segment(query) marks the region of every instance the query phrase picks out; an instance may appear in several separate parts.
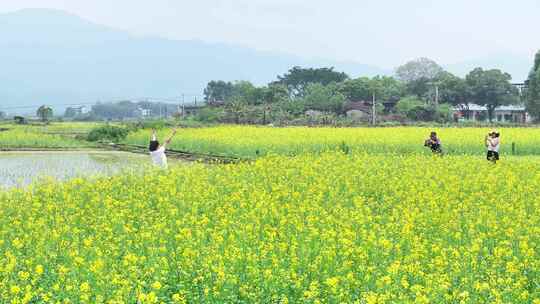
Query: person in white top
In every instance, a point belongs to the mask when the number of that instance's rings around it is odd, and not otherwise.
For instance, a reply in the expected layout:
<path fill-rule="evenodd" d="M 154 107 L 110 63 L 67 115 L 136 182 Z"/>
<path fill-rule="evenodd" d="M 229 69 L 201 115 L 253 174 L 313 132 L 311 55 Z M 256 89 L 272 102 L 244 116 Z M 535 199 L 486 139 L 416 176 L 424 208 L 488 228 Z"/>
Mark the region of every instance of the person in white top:
<path fill-rule="evenodd" d="M 485 140 L 485 144 L 487 148 L 487 160 L 496 163 L 499 159 L 500 138 L 500 134 L 497 130 L 493 130 L 486 136 Z"/>
<path fill-rule="evenodd" d="M 165 153 L 167 144 L 169 144 L 176 133 L 176 129 L 174 127 L 173 132 L 169 138 L 161 145 L 160 144 L 157 138 L 157 134 L 155 129 L 152 130 L 152 137 L 149 146 L 150 155 L 152 160 L 153 164 L 161 167 L 166 169 L 168 167 L 166 154 Z"/>

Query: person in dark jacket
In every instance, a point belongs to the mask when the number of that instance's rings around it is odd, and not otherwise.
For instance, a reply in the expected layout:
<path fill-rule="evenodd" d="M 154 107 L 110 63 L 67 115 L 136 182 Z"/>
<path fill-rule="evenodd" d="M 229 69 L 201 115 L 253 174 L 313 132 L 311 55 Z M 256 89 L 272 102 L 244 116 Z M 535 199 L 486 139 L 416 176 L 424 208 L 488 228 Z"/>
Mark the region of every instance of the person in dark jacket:
<path fill-rule="evenodd" d="M 436 132 L 431 132 L 431 133 L 428 139 L 427 138 L 423 146 L 429 147 L 434 154 L 438 154 L 442 155 L 442 153 L 443 153 L 440 139 L 438 137 Z"/>

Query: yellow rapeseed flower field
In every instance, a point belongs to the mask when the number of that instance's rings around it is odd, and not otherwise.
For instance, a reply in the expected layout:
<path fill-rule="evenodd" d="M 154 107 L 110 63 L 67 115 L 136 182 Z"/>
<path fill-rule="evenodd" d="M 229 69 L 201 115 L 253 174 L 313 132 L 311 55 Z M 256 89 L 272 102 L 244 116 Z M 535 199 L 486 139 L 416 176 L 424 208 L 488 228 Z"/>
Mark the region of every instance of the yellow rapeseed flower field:
<path fill-rule="evenodd" d="M 0 303 L 184 303 L 539 303 L 540 296 L 540 156 L 506 157 L 495 166 L 477 156 L 446 156 L 349 153 L 331 151 L 294 157 L 270 155 L 249 163 L 218 166 L 198 165 L 173 167 L 167 171 L 151 170 L 143 174 L 126 172 L 120 175 L 93 180 L 77 179 L 62 183 L 50 183 L 0 193 Z"/>
<path fill-rule="evenodd" d="M 93 126 L 98 124 L 82 123 L 58 123 L 47 126 L 41 126 L 19 125 L 8 124 L 0 125 L 0 128 L 8 129 L 4 131 L 0 131 L 0 149 L 27 148 L 80 148 L 94 146 L 91 143 L 76 139 L 72 137 L 65 136 L 64 132 L 86 132 Z"/>
<path fill-rule="evenodd" d="M 484 138 L 490 129 L 486 128 L 437 128 L 415 127 L 367 128 L 318 128 L 296 127 L 284 128 L 245 126 L 221 126 L 209 128 L 180 129 L 171 147 L 175 149 L 207 153 L 238 156 L 252 158 L 263 155 L 272 154 L 298 155 L 307 152 L 316 152 L 334 150 L 344 144 L 357 151 L 372 153 L 429 153 L 422 145 L 424 140 L 428 137 L 431 131 L 436 131 L 440 136 L 445 152 L 456 155 L 476 155 L 484 153 Z M 540 128 L 500 128 L 502 147 L 500 151 L 504 154 L 510 154 L 515 143 L 515 155 L 540 155 Z M 129 143 L 147 145 L 149 138 L 149 130 L 143 130 L 129 135 L 125 142 Z M 161 130 L 160 139 L 169 134 L 171 130 Z"/>

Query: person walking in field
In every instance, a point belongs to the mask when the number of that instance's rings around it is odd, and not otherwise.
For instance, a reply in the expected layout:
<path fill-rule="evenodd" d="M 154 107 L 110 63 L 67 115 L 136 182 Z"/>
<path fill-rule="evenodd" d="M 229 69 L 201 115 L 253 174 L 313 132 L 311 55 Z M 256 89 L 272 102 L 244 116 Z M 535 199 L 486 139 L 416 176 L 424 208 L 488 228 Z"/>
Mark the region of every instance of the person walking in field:
<path fill-rule="evenodd" d="M 485 138 L 485 143 L 487 150 L 487 160 L 492 162 L 495 164 L 499 159 L 500 138 L 500 134 L 497 130 L 492 130 Z"/>
<path fill-rule="evenodd" d="M 423 146 L 429 147 L 433 153 L 434 154 L 442 155 L 443 151 L 442 150 L 441 142 L 437 135 L 437 133 L 433 131 L 430 135 L 428 139 L 427 138 Z"/>
<path fill-rule="evenodd" d="M 166 141 L 165 141 L 161 146 L 157 138 L 157 133 L 155 129 L 152 130 L 152 137 L 150 141 L 149 148 L 150 154 L 153 164 L 160 167 L 165 169 L 168 167 L 167 158 L 165 153 L 166 147 L 172 140 L 176 133 L 176 128 L 174 128 L 172 133 Z"/>

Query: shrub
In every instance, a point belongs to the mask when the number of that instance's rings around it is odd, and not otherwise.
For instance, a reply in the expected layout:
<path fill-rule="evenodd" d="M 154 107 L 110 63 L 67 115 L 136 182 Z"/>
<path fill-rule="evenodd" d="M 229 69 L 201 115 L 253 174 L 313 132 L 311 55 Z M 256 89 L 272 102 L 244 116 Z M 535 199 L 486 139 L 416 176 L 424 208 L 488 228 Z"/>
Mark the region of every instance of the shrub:
<path fill-rule="evenodd" d="M 452 121 L 452 113 L 453 113 L 451 105 L 443 103 L 443 104 L 438 105 L 436 108 L 436 120 L 441 123 L 448 122 Z"/>
<path fill-rule="evenodd" d="M 92 142 L 108 140 L 109 141 L 117 142 L 127 137 L 129 131 L 125 128 L 108 125 L 104 126 L 98 127 L 91 130 L 87 136 L 87 140 Z"/>
<path fill-rule="evenodd" d="M 424 102 L 413 96 L 409 96 L 402 99 L 396 104 L 395 109 L 397 113 L 406 116 L 410 116 L 409 112 L 410 112 L 417 108 L 422 107 L 424 106 Z"/>
<path fill-rule="evenodd" d="M 219 109 L 206 107 L 199 110 L 199 112 L 195 115 L 195 119 L 201 122 L 214 123 L 216 123 L 220 121 L 223 117 L 223 111 Z"/>
<path fill-rule="evenodd" d="M 21 116 L 15 116 L 14 119 L 15 123 L 18 124 L 27 124 L 28 122 L 26 118 Z"/>
<path fill-rule="evenodd" d="M 128 132 L 135 132 L 142 129 L 154 129 L 158 130 L 174 126 L 174 124 L 167 122 L 169 121 L 163 120 L 140 120 L 142 121 L 130 122 L 124 124 Z"/>
<path fill-rule="evenodd" d="M 171 125 L 164 120 L 146 120 L 144 121 L 139 121 L 137 124 L 138 127 L 144 129 L 157 129 L 157 130 L 165 128 Z"/>
<path fill-rule="evenodd" d="M 436 111 L 436 109 L 432 106 L 428 106 L 423 105 L 419 106 L 416 106 L 408 111 L 406 116 L 410 119 L 417 121 L 433 121 L 435 117 Z"/>
<path fill-rule="evenodd" d="M 452 115 L 452 109 L 451 105 L 447 104 L 433 105 L 424 103 L 423 101 L 414 97 L 406 97 L 398 102 L 395 107 L 397 114 L 405 116 L 409 119 L 415 121 L 436 121 L 442 123 L 446 122 L 451 121 Z"/>

